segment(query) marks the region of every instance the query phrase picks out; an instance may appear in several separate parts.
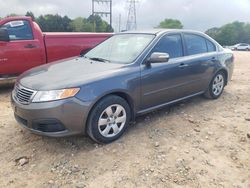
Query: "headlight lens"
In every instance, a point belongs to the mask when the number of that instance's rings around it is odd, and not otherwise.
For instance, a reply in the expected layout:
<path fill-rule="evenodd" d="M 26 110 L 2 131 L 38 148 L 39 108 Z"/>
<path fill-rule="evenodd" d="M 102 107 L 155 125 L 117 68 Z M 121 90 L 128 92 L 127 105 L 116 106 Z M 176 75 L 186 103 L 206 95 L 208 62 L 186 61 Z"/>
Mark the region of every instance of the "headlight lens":
<path fill-rule="evenodd" d="M 69 98 L 75 96 L 80 90 L 80 88 L 70 88 L 68 89 L 57 90 L 45 91 L 38 91 L 35 95 L 32 101 L 33 102 L 44 102 L 57 100 Z"/>

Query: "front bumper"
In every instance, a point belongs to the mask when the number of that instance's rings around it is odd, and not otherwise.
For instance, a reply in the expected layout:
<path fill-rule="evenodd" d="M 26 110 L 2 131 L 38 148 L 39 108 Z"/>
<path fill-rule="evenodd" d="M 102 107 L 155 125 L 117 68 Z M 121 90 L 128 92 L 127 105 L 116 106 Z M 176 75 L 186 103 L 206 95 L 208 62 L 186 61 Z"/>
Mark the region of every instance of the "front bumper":
<path fill-rule="evenodd" d="M 78 134 L 85 134 L 85 126 L 90 108 L 90 102 L 83 102 L 76 98 L 70 98 L 68 99 L 49 102 L 36 103 L 32 103 L 25 105 L 18 103 L 12 96 L 11 99 L 12 107 L 14 111 L 14 115 L 19 124 L 36 134 L 53 137 L 60 137 L 73 135 Z"/>

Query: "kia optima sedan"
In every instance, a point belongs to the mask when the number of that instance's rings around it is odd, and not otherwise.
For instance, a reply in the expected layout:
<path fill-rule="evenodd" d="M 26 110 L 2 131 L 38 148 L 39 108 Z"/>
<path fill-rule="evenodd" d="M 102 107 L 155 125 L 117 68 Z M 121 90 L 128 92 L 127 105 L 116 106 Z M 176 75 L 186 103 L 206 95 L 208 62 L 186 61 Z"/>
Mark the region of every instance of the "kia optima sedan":
<path fill-rule="evenodd" d="M 24 127 L 37 134 L 56 137 L 87 133 L 95 141 L 101 143 L 108 143 L 117 139 L 124 133 L 130 122 L 137 116 L 185 99 L 199 95 L 204 95 L 209 98 L 218 99 L 231 78 L 233 70 L 233 55 L 231 51 L 223 48 L 215 41 L 201 32 L 182 30 L 154 30 L 142 32 L 128 32 L 117 34 L 97 46 L 81 57 L 40 66 L 27 71 L 17 79 L 12 95 L 12 104 L 16 120 Z"/>

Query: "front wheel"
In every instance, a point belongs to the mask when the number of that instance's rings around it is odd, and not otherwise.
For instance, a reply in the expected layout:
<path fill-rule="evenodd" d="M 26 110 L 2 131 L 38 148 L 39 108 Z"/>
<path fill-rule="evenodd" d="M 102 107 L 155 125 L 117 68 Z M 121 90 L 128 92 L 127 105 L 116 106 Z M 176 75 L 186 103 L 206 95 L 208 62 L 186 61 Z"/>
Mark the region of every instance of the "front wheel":
<path fill-rule="evenodd" d="M 97 103 L 91 112 L 90 116 L 89 117 L 87 125 L 87 132 L 90 137 L 95 141 L 99 143 L 109 143 L 117 139 L 123 134 L 127 127 L 129 123 L 131 115 L 130 116 L 131 111 L 129 106 L 127 102 L 122 98 L 118 96 L 112 95 L 111 95 L 104 98 L 99 102 Z"/>
<path fill-rule="evenodd" d="M 206 97 L 212 99 L 216 99 L 220 97 L 223 92 L 225 85 L 225 74 L 222 72 L 218 72 L 213 78 L 210 84 L 208 89 L 205 94 Z"/>

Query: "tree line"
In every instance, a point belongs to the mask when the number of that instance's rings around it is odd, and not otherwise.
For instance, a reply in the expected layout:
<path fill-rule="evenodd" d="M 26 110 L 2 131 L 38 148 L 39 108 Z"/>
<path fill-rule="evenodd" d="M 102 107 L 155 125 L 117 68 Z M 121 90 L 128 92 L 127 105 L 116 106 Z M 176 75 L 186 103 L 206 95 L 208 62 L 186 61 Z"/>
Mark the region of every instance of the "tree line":
<path fill-rule="evenodd" d="M 233 45 L 239 43 L 246 43 L 250 44 L 250 24 L 242 22 L 236 21 L 235 22 L 227 24 L 221 27 L 217 28 L 218 27 L 212 28 L 206 31 L 206 34 L 213 38 L 218 42 L 223 45 Z"/>
<path fill-rule="evenodd" d="M 214 39 L 222 45 L 233 45 L 239 43 L 246 43 L 250 44 L 250 23 L 247 23 L 236 21 L 235 22 L 229 23 L 220 27 L 215 27 L 207 30 L 205 33 Z M 156 27 L 161 28 L 167 28 L 182 29 L 183 27 L 182 23 L 178 20 L 170 19 L 165 19 L 164 21 L 160 22 L 160 24 Z"/>

